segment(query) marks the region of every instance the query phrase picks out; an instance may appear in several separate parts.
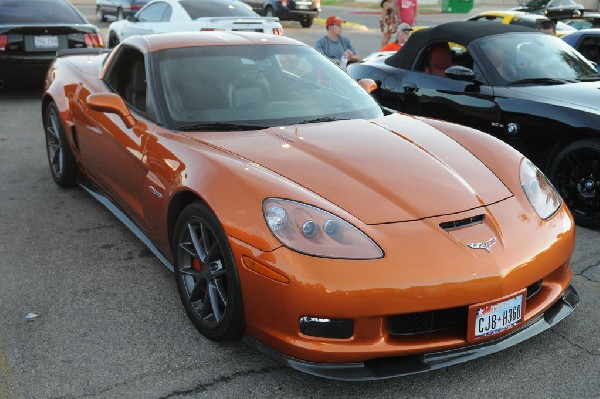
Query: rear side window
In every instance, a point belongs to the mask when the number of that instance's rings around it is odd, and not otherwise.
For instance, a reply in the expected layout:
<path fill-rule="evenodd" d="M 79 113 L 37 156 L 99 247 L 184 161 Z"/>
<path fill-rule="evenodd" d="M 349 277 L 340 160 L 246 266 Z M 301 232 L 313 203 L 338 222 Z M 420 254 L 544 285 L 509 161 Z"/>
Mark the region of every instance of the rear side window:
<path fill-rule="evenodd" d="M 258 17 L 258 14 L 248 8 L 244 3 L 237 1 L 225 1 L 221 0 L 215 1 L 204 1 L 184 0 L 179 2 L 189 15 L 191 19 L 195 19 L 205 17 Z"/>
<path fill-rule="evenodd" d="M 23 23 L 57 23 L 84 24 L 88 23 L 71 5 L 61 0 L 0 0 L 0 24 Z"/>

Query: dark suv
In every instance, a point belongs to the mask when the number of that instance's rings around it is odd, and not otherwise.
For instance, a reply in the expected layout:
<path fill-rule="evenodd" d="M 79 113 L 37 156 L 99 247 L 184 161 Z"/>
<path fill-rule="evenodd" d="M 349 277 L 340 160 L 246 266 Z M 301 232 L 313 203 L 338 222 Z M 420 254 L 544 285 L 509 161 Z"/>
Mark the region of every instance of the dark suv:
<path fill-rule="evenodd" d="M 308 28 L 312 25 L 314 18 L 318 17 L 320 12 L 320 0 L 241 0 L 245 3 L 252 7 L 252 9 L 260 15 L 272 17 L 273 16 L 277 17 L 281 20 L 288 20 L 299 21 L 303 28 Z"/>

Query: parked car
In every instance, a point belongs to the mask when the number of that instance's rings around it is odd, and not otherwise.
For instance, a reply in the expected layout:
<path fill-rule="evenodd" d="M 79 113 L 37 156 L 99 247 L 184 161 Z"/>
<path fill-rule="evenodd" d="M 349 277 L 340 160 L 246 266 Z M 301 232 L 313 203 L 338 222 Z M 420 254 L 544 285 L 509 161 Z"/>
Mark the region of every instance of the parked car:
<path fill-rule="evenodd" d="M 318 17 L 321 11 L 320 0 L 241 0 L 245 3 L 252 7 L 252 9 L 260 15 L 271 17 L 275 16 L 282 20 L 298 21 L 304 29 L 312 26 L 314 19 Z"/>
<path fill-rule="evenodd" d="M 283 35 L 283 28 L 276 17 L 271 18 L 261 17 L 250 9 L 242 2 L 235 0 L 153 0 L 145 6 L 137 13 L 124 20 L 111 23 L 109 27 L 108 45 L 112 48 L 128 37 L 136 35 L 144 35 L 153 33 L 226 30 L 270 33 L 278 35 Z"/>
<path fill-rule="evenodd" d="M 108 20 L 108 18 L 115 20 L 122 20 L 126 18 L 131 14 L 133 14 L 140 10 L 150 0 L 96 0 L 96 18 L 98 22 L 104 22 Z"/>
<path fill-rule="evenodd" d="M 600 12 L 586 12 L 582 16 L 578 17 L 573 17 L 560 20 L 570 26 L 578 30 L 596 28 L 600 28 Z"/>
<path fill-rule="evenodd" d="M 426 371 L 473 359 L 509 347 L 558 323 L 576 307 L 579 297 L 571 285 L 570 258 L 574 249 L 574 223 L 568 209 L 544 175 L 522 154 L 486 134 L 438 120 L 395 114 L 387 116 L 365 90 L 374 87 L 374 81 L 355 81 L 311 47 L 288 37 L 246 32 L 192 32 L 130 37 L 107 55 L 64 55 L 55 60 L 41 104 L 50 172 L 60 187 L 79 183 L 132 229 L 173 272 L 183 306 L 196 329 L 213 341 L 243 337 L 247 344 L 298 370 L 330 378 L 349 380 L 377 379 Z"/>
<path fill-rule="evenodd" d="M 594 63 L 599 73 L 600 73 L 600 29 L 583 29 L 562 37 L 561 39 L 573 47 L 578 51 L 586 58 Z"/>
<path fill-rule="evenodd" d="M 0 87 L 28 84 L 41 86 L 50 62 L 54 59 L 57 50 L 70 48 L 103 47 L 104 43 L 99 29 L 93 25 L 73 6 L 67 0 L 0 0 Z"/>
<path fill-rule="evenodd" d="M 528 27 L 539 31 L 539 26 L 543 21 L 547 21 L 550 19 L 542 15 L 529 13 L 521 11 L 485 11 L 473 16 L 468 19 L 469 21 L 486 22 L 498 23 L 515 25 Z M 558 37 L 572 32 L 577 29 L 561 21 L 554 21 L 556 25 L 556 31 Z"/>
<path fill-rule="evenodd" d="M 347 72 L 356 79 L 374 79 L 380 86 L 373 94 L 380 104 L 390 109 L 455 122 L 482 130 L 509 143 L 530 158 L 547 174 L 569 206 L 577 222 L 583 226 L 600 227 L 600 103 L 596 100 L 600 87 L 600 77 L 591 63 L 559 38 L 519 26 L 466 21 L 449 23 L 415 32 L 402 48 L 384 61 L 351 64 Z M 454 53 L 449 49 L 448 41 L 460 45 Z"/>
<path fill-rule="evenodd" d="M 524 4 L 511 10 L 520 11 L 542 14 L 550 18 L 579 17 L 585 13 L 584 6 L 572 0 L 529 0 Z"/>

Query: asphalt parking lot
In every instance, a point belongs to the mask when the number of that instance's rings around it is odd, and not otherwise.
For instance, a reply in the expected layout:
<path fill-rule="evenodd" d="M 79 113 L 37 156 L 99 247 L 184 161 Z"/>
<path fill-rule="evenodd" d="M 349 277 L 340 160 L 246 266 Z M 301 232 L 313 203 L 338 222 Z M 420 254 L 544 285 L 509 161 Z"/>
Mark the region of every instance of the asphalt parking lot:
<path fill-rule="evenodd" d="M 179 300 L 172 275 L 146 248 L 107 211 L 81 189 L 62 190 L 52 182 L 46 159 L 38 90 L 14 90 L 0 92 L 0 301 L 0 398 L 323 398 L 524 398 L 598 398 L 600 394 L 600 271 L 600 230 L 577 228 L 577 248 L 572 259 L 573 283 L 580 296 L 580 304 L 573 314 L 556 327 L 505 351 L 468 363 L 420 375 L 367 383 L 350 383 L 325 380 L 303 374 L 280 365 L 238 342 L 222 344 L 212 342 L 200 335 L 189 322 Z M 348 28 L 347 33 L 364 54 L 376 50 L 380 32 L 372 24 L 375 16 L 348 8 L 327 8 L 324 12 L 349 16 L 366 28 Z M 318 24 L 309 29 L 289 26 L 285 34 L 309 42 L 324 33 L 323 26 Z M 460 16 L 431 13 L 421 17 L 419 23 L 432 24 Z"/>

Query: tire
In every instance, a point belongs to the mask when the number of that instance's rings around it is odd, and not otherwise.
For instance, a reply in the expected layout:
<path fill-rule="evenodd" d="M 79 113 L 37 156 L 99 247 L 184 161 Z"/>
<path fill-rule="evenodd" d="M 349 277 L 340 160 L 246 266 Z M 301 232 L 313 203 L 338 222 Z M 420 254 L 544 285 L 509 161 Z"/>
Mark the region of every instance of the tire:
<path fill-rule="evenodd" d="M 300 21 L 302 28 L 309 28 L 311 27 L 313 23 L 313 19 L 311 18 L 307 18 L 309 19 L 304 19 Z"/>
<path fill-rule="evenodd" d="M 77 176 L 77 166 L 67 138 L 65 132 L 58 108 L 53 101 L 47 107 L 44 117 L 44 129 L 45 133 L 47 154 L 51 173 L 54 180 L 60 187 L 70 187 L 75 185 Z"/>
<path fill-rule="evenodd" d="M 105 22 L 107 21 L 104 11 L 101 7 L 96 7 L 96 20 L 99 22 Z"/>
<path fill-rule="evenodd" d="M 117 46 L 120 42 L 117 36 L 114 32 L 111 32 L 109 33 L 108 48 L 113 48 Z"/>
<path fill-rule="evenodd" d="M 117 10 L 116 19 L 117 21 L 125 19 L 124 13 L 122 8 L 118 8 Z"/>
<path fill-rule="evenodd" d="M 550 179 L 568 206 L 577 224 L 584 227 L 596 228 L 600 226 L 600 138 L 587 138 L 570 143 L 560 151 L 551 163 L 548 174 Z"/>
<path fill-rule="evenodd" d="M 268 17 L 274 17 L 274 12 L 272 7 L 268 6 L 265 10 L 265 16 Z"/>
<path fill-rule="evenodd" d="M 188 316 L 194 325 L 203 335 L 212 340 L 219 341 L 239 339 L 244 332 L 244 323 L 241 291 L 236 267 L 226 234 L 217 218 L 207 206 L 201 203 L 192 203 L 184 209 L 177 221 L 173 242 L 173 252 L 175 256 L 175 276 L 179 295 Z"/>

